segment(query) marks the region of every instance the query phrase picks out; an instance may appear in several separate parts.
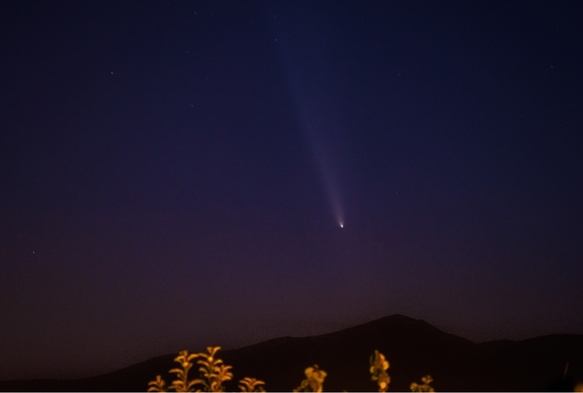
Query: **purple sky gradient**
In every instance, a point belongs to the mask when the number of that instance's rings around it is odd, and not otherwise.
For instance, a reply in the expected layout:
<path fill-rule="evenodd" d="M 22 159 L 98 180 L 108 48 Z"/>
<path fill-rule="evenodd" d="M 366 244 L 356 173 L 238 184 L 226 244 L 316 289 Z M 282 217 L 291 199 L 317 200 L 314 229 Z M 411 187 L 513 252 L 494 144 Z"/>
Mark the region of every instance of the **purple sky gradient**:
<path fill-rule="evenodd" d="M 214 345 L 232 348 L 279 336 L 323 333 L 396 313 L 419 318 L 445 330 L 476 341 L 504 338 L 518 339 L 551 333 L 583 333 L 583 72 L 583 4 L 579 1 L 443 1 L 214 2 L 210 1 L 4 1 L 0 3 L 0 281 L 0 379 L 85 376 L 126 366 L 153 356 Z M 345 228 L 338 227 L 334 202 L 343 210 Z"/>

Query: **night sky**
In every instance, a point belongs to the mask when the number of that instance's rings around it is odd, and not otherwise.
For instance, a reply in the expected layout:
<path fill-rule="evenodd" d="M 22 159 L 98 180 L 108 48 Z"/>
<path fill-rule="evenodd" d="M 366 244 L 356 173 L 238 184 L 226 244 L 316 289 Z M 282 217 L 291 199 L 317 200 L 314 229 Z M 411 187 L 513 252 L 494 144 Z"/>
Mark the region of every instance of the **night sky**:
<path fill-rule="evenodd" d="M 520 339 L 551 333 L 583 333 L 583 2 L 579 1 L 180 1 L 3 1 L 0 11 L 0 379 L 89 376 L 183 349 L 201 351 L 208 344 L 230 349 L 284 335 L 298 336 L 325 333 L 397 313 L 425 320 L 439 328 L 477 342 L 499 338 Z"/>

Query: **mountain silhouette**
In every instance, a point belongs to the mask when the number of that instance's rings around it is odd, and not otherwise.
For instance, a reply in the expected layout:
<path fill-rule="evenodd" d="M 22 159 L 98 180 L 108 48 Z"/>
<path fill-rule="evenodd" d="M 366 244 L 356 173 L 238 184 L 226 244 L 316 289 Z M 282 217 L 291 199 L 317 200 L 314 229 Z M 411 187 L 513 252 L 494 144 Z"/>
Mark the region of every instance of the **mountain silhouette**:
<path fill-rule="evenodd" d="M 575 383 L 583 381 L 583 335 L 550 335 L 520 341 L 500 340 L 477 344 L 463 338 L 442 331 L 424 321 L 400 315 L 393 315 L 350 328 L 317 336 L 296 338 L 290 337 L 277 338 L 242 348 L 217 353 L 227 365 L 233 366 L 234 380 L 225 383 L 226 391 L 237 391 L 238 381 L 247 376 L 264 380 L 266 391 L 290 391 L 300 385 L 306 367 L 318 364 L 328 375 L 324 383 L 324 391 L 376 391 L 377 387 L 370 377 L 368 368 L 370 357 L 376 348 L 385 355 L 390 364 L 388 371 L 391 379 L 388 391 L 409 391 L 410 382 L 420 382 L 421 377 L 430 374 L 434 380 L 431 385 L 438 391 L 534 391 L 563 390 Z M 175 377 L 167 372 L 176 366 L 174 359 L 177 353 L 153 358 L 129 367 L 98 376 L 74 380 L 52 380 L 0 381 L 0 391 L 146 391 L 148 382 L 160 374 L 169 384 Z M 568 361 L 568 372 L 564 370 Z"/>

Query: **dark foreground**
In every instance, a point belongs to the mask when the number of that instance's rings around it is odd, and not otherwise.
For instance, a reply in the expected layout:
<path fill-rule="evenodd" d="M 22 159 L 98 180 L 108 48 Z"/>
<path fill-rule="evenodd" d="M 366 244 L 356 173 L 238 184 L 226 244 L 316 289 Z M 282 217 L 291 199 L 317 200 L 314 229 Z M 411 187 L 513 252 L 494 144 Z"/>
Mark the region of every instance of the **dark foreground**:
<path fill-rule="evenodd" d="M 422 376 L 430 374 L 434 380 L 432 386 L 438 391 L 572 391 L 575 384 L 583 381 L 583 335 L 551 335 L 520 341 L 503 340 L 477 344 L 457 336 L 445 333 L 423 321 L 399 315 L 394 315 L 348 329 L 313 337 L 297 338 L 283 337 L 244 348 L 218 353 L 226 364 L 233 366 L 234 380 L 225 384 L 228 391 L 237 391 L 237 381 L 247 376 L 264 380 L 267 391 L 290 391 L 299 385 L 304 376 L 303 369 L 316 363 L 328 373 L 324 386 L 325 391 L 376 391 L 376 386 L 368 374 L 369 358 L 376 348 L 385 354 L 390 363 L 389 373 L 391 380 L 388 391 L 408 391 L 411 382 L 419 382 Z M 75 380 L 0 381 L 0 391 L 147 391 L 148 382 L 160 374 L 169 384 L 174 378 L 167 371 L 177 365 L 173 360 L 177 353 L 154 358 L 138 364 L 100 376 Z M 566 362 L 569 362 L 567 376 L 563 378 Z M 202 352 L 205 348 L 184 348 Z"/>

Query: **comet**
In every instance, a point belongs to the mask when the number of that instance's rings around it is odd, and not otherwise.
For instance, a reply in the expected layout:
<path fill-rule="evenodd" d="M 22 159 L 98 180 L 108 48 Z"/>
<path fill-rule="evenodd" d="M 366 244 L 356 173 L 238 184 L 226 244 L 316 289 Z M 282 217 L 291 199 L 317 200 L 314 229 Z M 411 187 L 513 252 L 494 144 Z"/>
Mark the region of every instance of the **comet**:
<path fill-rule="evenodd" d="M 292 24 L 280 31 L 280 22 L 270 19 L 277 35 L 281 37 L 282 45 L 277 45 L 288 80 L 288 85 L 294 99 L 305 138 L 323 185 L 323 189 L 329 198 L 332 216 L 335 221 L 330 220 L 330 224 L 337 223 L 340 228 L 344 228 L 344 215 L 338 163 L 341 162 L 344 121 L 342 114 L 339 109 L 342 105 L 342 92 L 331 72 L 334 68 L 334 63 L 326 55 L 328 46 L 324 37 L 319 35 L 319 30 L 305 31 L 301 34 L 296 34 Z M 285 15 L 290 12 L 280 12 Z M 291 30 L 295 32 L 290 35 Z"/>

